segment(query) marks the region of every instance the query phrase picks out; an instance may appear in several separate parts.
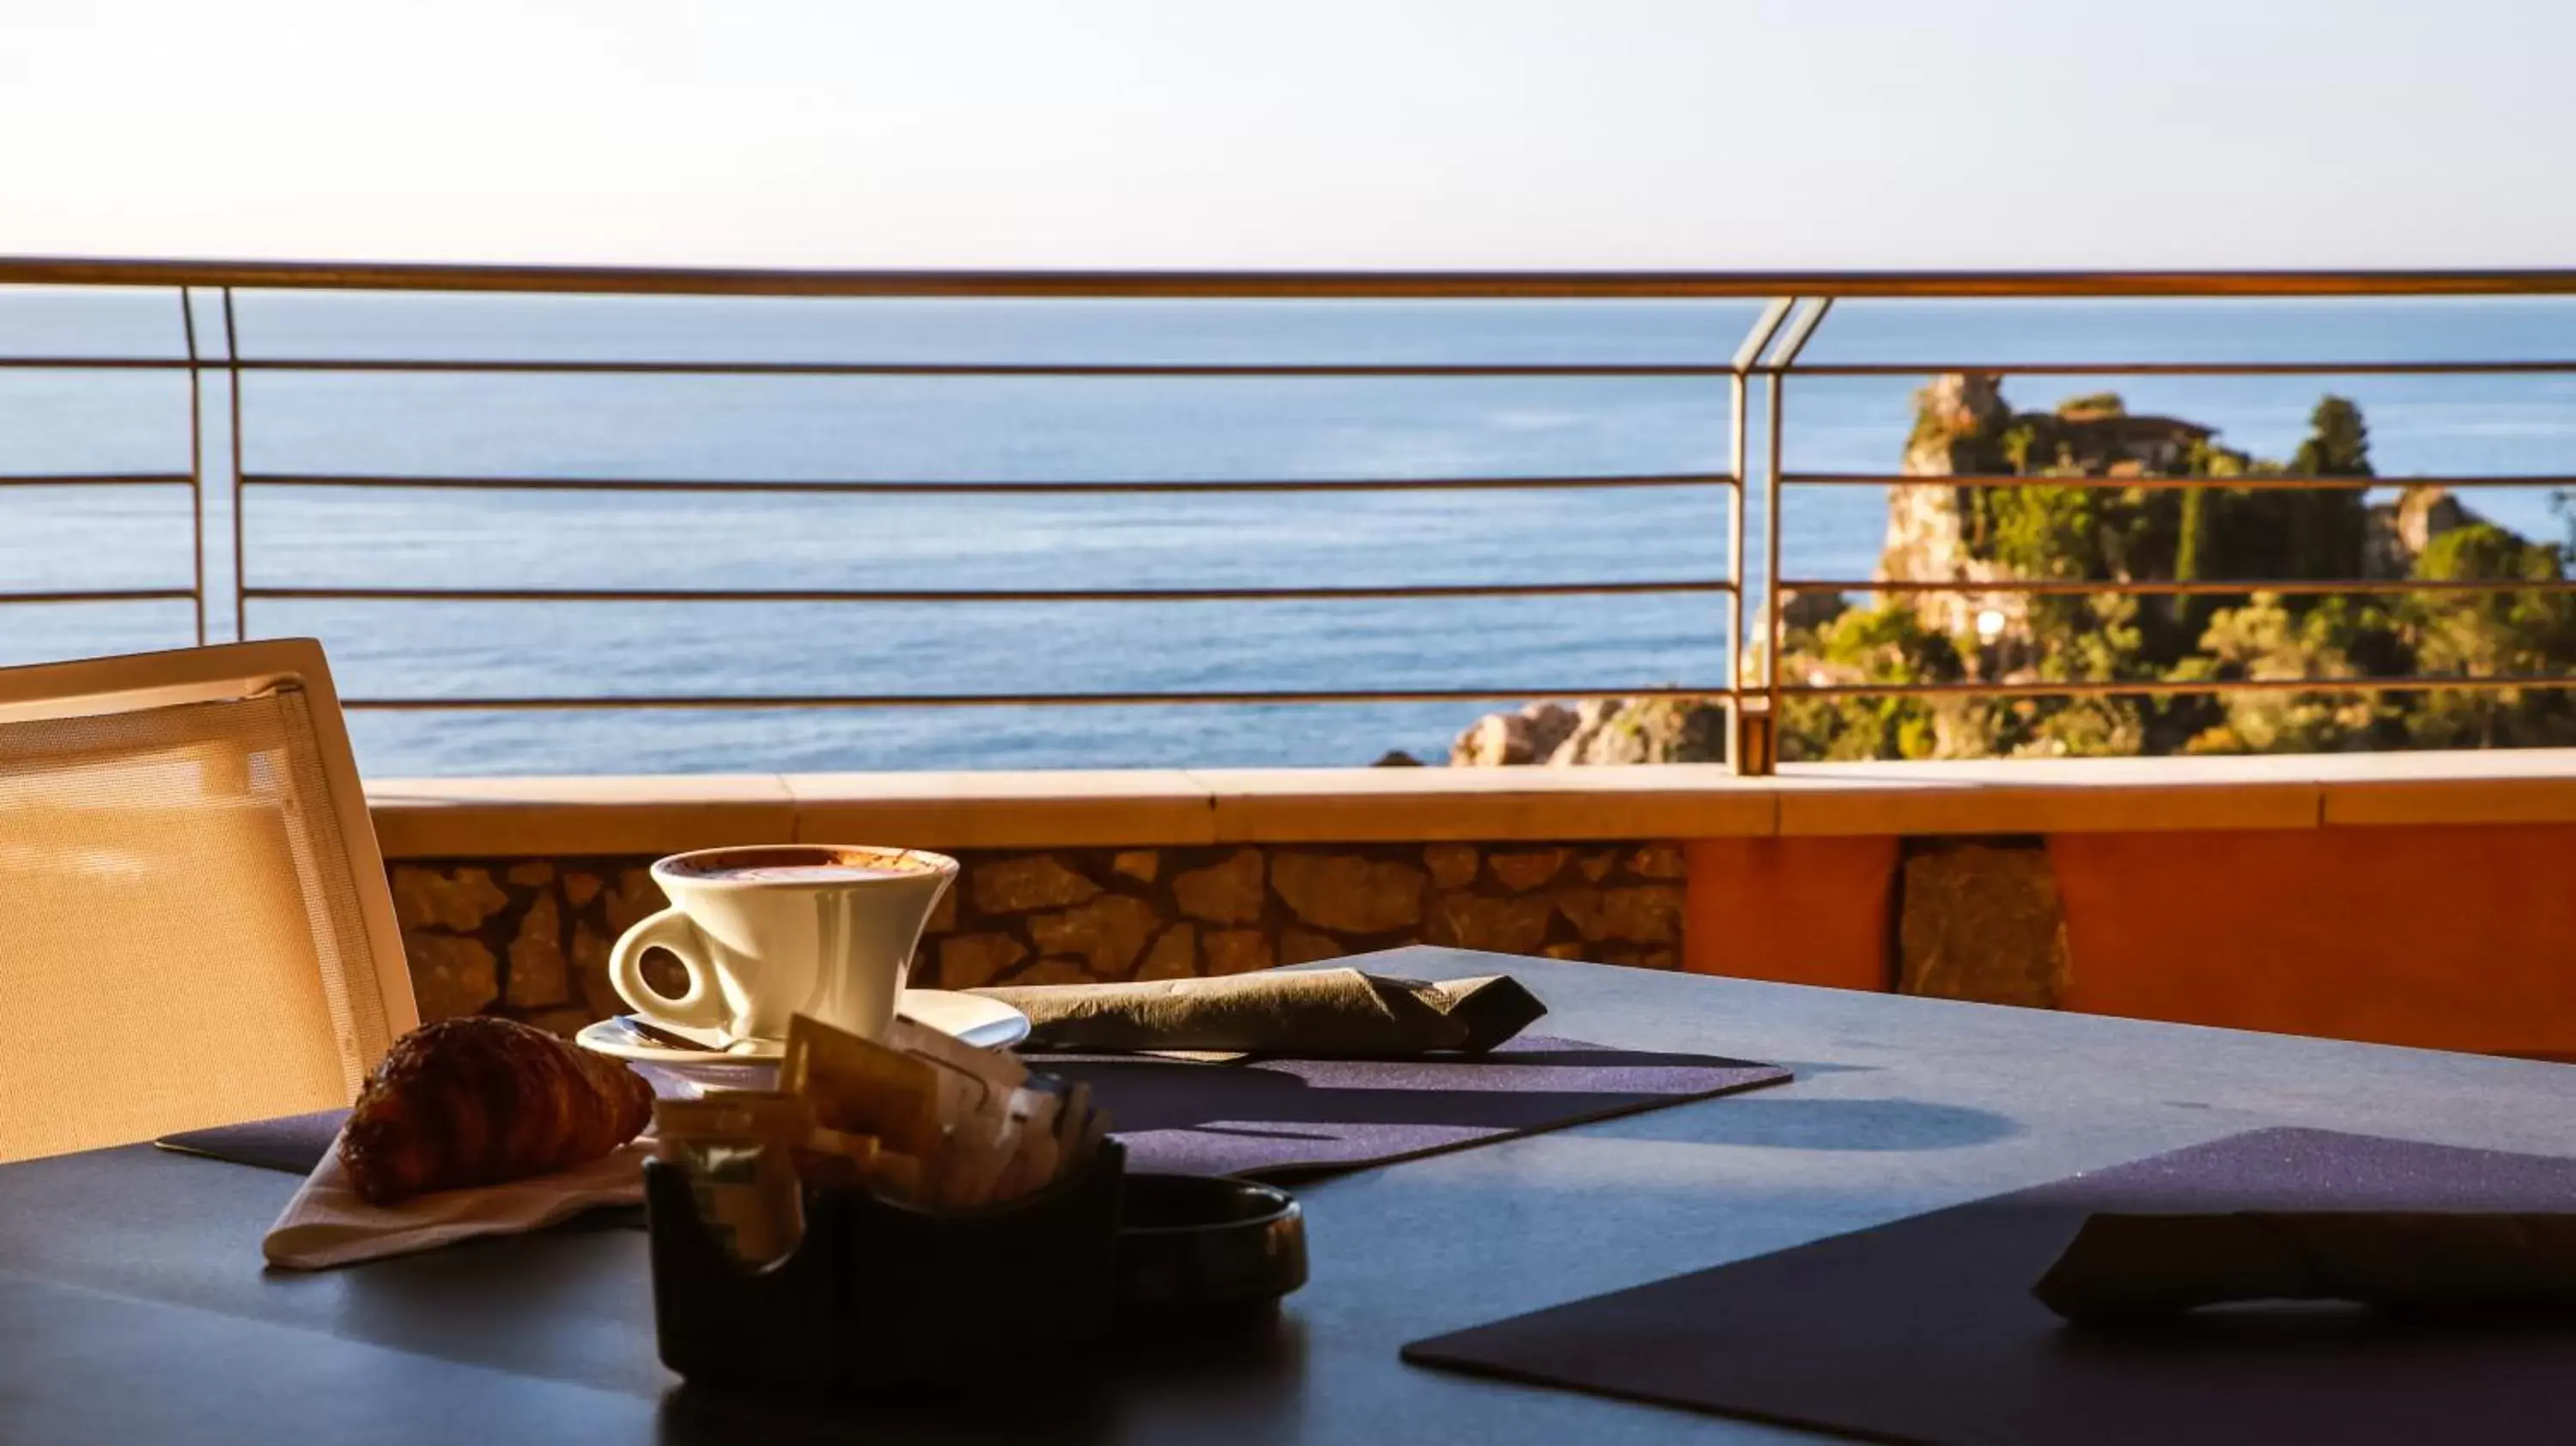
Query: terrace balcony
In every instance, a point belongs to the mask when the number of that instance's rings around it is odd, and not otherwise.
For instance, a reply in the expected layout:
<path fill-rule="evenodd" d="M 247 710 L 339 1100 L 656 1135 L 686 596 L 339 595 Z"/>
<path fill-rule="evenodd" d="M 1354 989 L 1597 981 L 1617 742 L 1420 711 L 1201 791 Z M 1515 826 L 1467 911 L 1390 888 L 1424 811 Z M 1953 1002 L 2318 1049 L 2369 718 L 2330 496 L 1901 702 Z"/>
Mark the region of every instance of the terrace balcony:
<path fill-rule="evenodd" d="M 95 494 L 178 501 L 148 525 L 186 528 L 183 576 L 95 583 L 58 559 L 0 588 L 0 616 L 158 608 L 118 638 L 142 647 L 319 629 L 344 665 L 349 709 L 415 742 L 451 718 L 809 720 L 817 730 L 884 713 L 971 720 L 1006 712 L 1454 707 L 1550 698 L 1663 697 L 1720 710 L 1723 756 L 1711 762 L 1501 768 L 1199 767 L 1186 755 L 1131 769 L 797 771 L 746 732 L 721 771 L 372 778 L 369 792 L 424 1016 L 495 1010 L 564 1030 L 616 1009 L 603 970 L 609 941 L 661 902 L 642 866 L 678 849 L 782 839 L 907 843 L 959 853 L 968 869 L 922 946 L 923 982 L 947 986 L 1236 972 L 1415 943 L 2488 1053 L 2576 1058 L 2569 865 L 2576 862 L 2576 749 L 1821 762 L 1797 757 L 1795 710 L 1845 702 L 2428 695 L 2553 700 L 2576 676 L 2563 668 L 2136 677 L 1997 670 L 1944 679 L 1804 675 L 1783 663 L 1794 599 L 1812 592 L 1997 599 L 2347 593 L 2559 600 L 2563 577 L 1818 577 L 1791 557 L 1802 502 L 1929 485 L 1921 473 L 1804 467 L 1793 430 L 1805 388 L 1981 369 L 2011 377 L 2422 378 L 2465 387 L 2576 378 L 2576 350 L 2433 356 L 1811 358 L 1833 308 L 1888 302 L 1997 306 L 2236 299 L 2362 309 L 2394 299 L 2557 296 L 2576 290 L 2576 273 L 1909 276 L 939 276 L 0 262 L 0 283 L 163 309 L 180 349 L 93 342 L 0 358 L 0 375 L 62 389 L 145 376 L 187 428 L 183 464 L 121 471 L 23 470 L 1 479 L 14 502 Z M 267 461 L 262 426 L 295 388 L 462 378 L 498 388 L 547 381 L 878 379 L 1116 386 L 1155 380 L 1364 386 L 1436 380 L 1686 387 L 1720 446 L 1698 464 L 1653 471 L 1351 472 L 1036 479 L 309 467 Z M 834 582 L 753 588 L 669 581 L 445 583 L 435 537 L 363 577 L 330 558 L 386 499 L 532 497 L 598 512 L 734 494 L 835 504 L 1003 505 L 1232 499 L 1329 509 L 1362 497 L 1704 496 L 1712 514 L 1692 571 L 1436 579 L 1385 574 L 1320 584 L 1273 565 L 1259 582 L 1019 587 Z M 490 641 L 528 655 L 503 678 L 370 636 L 370 608 L 450 608 L 458 618 L 543 616 L 570 635 L 622 616 L 615 648 L 650 648 L 656 608 L 723 614 L 745 633 L 776 627 L 777 610 L 1309 608 L 1648 598 L 1703 608 L 1688 678 L 1515 676 L 1508 646 L 1451 663 L 1242 684 L 1103 658 L 1085 687 L 1014 686 L 1044 672 L 1041 646 L 992 656 L 974 688 L 892 668 L 785 675 L 759 691 L 692 688 L 686 670 L 585 671 L 540 630 Z M 1381 360 L 798 356 L 602 354 L 577 333 L 502 352 L 263 349 L 262 307 L 388 297 L 762 298 L 775 307 L 895 300 L 1382 307 L 1645 303 L 1731 307 L 1742 336 L 1725 356 Z M 2405 476 L 1942 473 L 1939 487 L 2351 493 L 2393 485 L 2543 493 L 2576 482 L 2557 468 Z M 313 539 L 269 532 L 264 509 L 326 498 L 354 530 Z"/>

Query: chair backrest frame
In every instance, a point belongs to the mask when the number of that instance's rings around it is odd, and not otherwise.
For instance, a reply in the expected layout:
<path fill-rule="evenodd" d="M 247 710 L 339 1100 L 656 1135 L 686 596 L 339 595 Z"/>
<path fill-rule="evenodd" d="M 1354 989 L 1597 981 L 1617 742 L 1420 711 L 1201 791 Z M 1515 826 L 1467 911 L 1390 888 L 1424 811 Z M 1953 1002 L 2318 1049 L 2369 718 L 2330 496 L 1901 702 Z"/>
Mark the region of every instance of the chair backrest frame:
<path fill-rule="evenodd" d="M 280 638 L 106 658 L 0 668 L 0 722 L 106 715 L 191 703 L 246 698 L 288 687 L 303 689 L 315 751 L 362 922 L 372 978 L 391 1039 L 399 1037 L 419 1024 L 408 965 L 383 861 L 325 652 L 316 638 Z"/>

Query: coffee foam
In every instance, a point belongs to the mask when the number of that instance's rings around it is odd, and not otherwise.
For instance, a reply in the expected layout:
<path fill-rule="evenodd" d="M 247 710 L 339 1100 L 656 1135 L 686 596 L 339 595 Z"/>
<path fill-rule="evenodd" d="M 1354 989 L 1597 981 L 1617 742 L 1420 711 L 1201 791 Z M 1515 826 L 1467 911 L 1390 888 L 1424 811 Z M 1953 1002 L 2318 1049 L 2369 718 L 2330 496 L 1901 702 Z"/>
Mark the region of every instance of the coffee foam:
<path fill-rule="evenodd" d="M 741 883 L 821 884 L 858 882 L 936 872 L 932 861 L 898 850 L 865 850 L 793 846 L 728 850 L 702 857 L 673 860 L 664 867 L 677 877 Z"/>
<path fill-rule="evenodd" d="M 706 870 L 695 875 L 713 880 L 737 882 L 820 883 L 843 882 L 911 876 L 916 870 L 899 868 L 822 863 L 799 865 L 757 865 Z"/>

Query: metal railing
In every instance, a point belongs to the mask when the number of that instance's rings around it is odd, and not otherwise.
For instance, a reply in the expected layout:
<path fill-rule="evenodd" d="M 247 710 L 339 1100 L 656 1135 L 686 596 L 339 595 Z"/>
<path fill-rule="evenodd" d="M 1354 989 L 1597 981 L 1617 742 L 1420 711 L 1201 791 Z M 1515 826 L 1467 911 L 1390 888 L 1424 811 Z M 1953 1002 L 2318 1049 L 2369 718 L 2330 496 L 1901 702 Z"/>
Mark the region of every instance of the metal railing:
<path fill-rule="evenodd" d="M 1784 467 L 1783 440 L 1792 378 L 1906 377 L 1970 370 L 2004 375 L 2207 376 L 2576 374 L 2576 358 L 2481 361 L 1873 363 L 1802 364 L 1799 357 L 1837 300 L 1851 298 L 2402 297 L 2576 294 L 2576 270 L 1983 273 L 1301 273 L 847 272 L 195 262 L 0 258 L 0 285 L 171 289 L 182 313 L 184 357 L 0 355 L 0 370 L 184 372 L 189 382 L 187 471 L 0 476 L 0 487 L 168 487 L 188 490 L 195 566 L 189 587 L 0 592 L 0 605 L 191 600 L 198 642 L 208 641 L 204 380 L 223 376 L 230 486 L 231 636 L 247 638 L 252 600 L 575 603 L 1123 603 L 1324 601 L 1709 594 L 1726 599 L 1725 680 L 1675 686 L 1196 690 L 1058 693 L 344 697 L 345 707 L 382 710 L 673 709 L 1359 703 L 1654 697 L 1714 700 L 1730 712 L 1731 763 L 1746 773 L 1773 769 L 1782 705 L 1799 697 L 1940 696 L 2028 697 L 2571 687 L 2576 675 L 1811 683 L 1782 678 L 1783 599 L 1800 591 L 1997 594 L 2495 593 L 2576 590 L 2576 581 L 1881 579 L 1782 576 L 1782 519 L 1791 489 L 1863 486 L 2346 489 L 2404 484 L 2470 488 L 2576 488 L 2576 475 L 2428 477 L 2108 477 L 1805 472 Z M 1010 481 L 683 479 L 287 472 L 254 467 L 244 455 L 244 377 L 335 372 L 787 377 L 1724 379 L 1728 384 L 1728 467 L 1714 472 L 1250 480 Z M 288 586 L 251 581 L 243 521 L 253 492 L 302 488 L 467 492 L 1051 495 L 1320 493 L 1715 488 L 1727 495 L 1724 576 L 1649 580 L 1128 589 L 566 589 Z M 235 294 L 278 290 L 759 297 L 1203 299 L 1760 299 L 1767 302 L 1727 363 L 1300 364 L 556 360 L 243 355 Z M 1758 678 L 1743 663 L 1750 405 L 1758 389 L 1765 414 L 1764 626 Z M 221 318 L 222 354 L 202 351 L 196 316 L 201 294 L 211 294 Z"/>

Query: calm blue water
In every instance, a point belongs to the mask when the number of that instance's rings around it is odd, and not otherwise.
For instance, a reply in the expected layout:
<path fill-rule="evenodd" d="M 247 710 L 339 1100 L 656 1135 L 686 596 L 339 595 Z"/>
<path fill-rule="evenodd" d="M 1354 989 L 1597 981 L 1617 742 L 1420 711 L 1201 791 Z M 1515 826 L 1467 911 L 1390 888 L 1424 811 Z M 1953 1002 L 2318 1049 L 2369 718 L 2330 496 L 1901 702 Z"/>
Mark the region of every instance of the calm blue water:
<path fill-rule="evenodd" d="M 246 384 L 244 452 L 255 470 L 740 479 L 1255 479 L 1721 470 L 1727 453 L 1723 380 L 647 378 L 264 374 Z M 1725 495 L 1697 490 L 1157 497 L 597 496 L 256 490 L 244 520 L 253 582 L 312 586 L 1020 588 L 1317 585 L 1719 577 L 1725 568 Z M 782 692 L 949 693 L 1261 688 L 1631 686 L 1720 681 L 1727 670 L 1723 598 L 1667 596 L 1263 604 L 911 605 L 254 603 L 250 633 L 321 635 L 349 696 Z M 1468 362 L 1720 361 L 1732 352 L 1756 308 L 1738 303 L 1453 304 L 667 301 L 256 294 L 240 298 L 245 355 L 840 360 Z M 1436 758 L 1459 727 L 1493 704 L 661 713 L 359 713 L 352 725 L 371 774 L 1357 763 L 1399 746 Z M 2375 303 L 1846 303 L 1808 348 L 1808 361 L 2353 360 L 2576 357 L 2576 301 Z M 2576 377 L 2337 377 L 2231 379 L 2036 377 L 2006 384 L 2023 408 L 2110 386 L 2139 409 L 2217 424 L 2230 445 L 2284 457 L 2325 389 L 2364 404 L 2381 473 L 2576 473 Z M 186 584 L 191 540 L 183 490 L 0 489 L 0 591 Z M 163 374 L 0 370 L 0 473 L 185 469 L 187 383 Z M 170 293 L 0 292 L 0 353 L 180 355 L 179 305 Z M 1793 469 L 1892 470 L 1916 377 L 1794 383 L 1785 440 Z M 188 603 L 0 608 L 0 662 L 183 645 L 193 634 Z M 1791 497 L 1784 575 L 1866 577 L 1881 543 L 1884 501 L 1874 489 L 1807 489 Z M 229 636 L 231 567 L 221 378 L 206 380 L 213 636 Z M 2476 495 L 2470 504 L 2537 536 L 2564 534 L 2544 491 Z M 201 303 L 200 344 L 220 352 L 220 316 Z"/>

